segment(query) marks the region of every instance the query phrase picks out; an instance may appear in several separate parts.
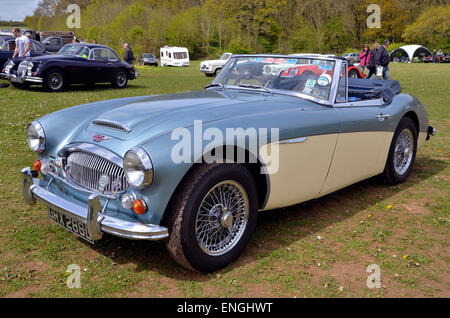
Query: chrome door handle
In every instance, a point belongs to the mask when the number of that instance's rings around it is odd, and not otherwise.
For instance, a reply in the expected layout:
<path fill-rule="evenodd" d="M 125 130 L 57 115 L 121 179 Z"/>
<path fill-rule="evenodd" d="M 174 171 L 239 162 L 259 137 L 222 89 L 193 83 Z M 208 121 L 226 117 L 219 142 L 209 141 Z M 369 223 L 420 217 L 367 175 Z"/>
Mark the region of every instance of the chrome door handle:
<path fill-rule="evenodd" d="M 379 121 L 384 121 L 386 119 L 390 119 L 391 117 L 391 115 L 379 113 L 377 116 L 377 119 L 381 120 Z"/>

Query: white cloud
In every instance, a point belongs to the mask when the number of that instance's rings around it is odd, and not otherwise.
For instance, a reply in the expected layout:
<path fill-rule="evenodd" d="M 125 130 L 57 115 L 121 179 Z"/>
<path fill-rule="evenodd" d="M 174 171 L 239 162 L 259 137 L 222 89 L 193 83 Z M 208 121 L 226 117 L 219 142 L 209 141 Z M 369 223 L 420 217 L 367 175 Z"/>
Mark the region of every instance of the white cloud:
<path fill-rule="evenodd" d="M 0 20 L 4 20 L 23 21 L 27 15 L 31 15 L 37 6 L 39 0 L 0 0 Z"/>

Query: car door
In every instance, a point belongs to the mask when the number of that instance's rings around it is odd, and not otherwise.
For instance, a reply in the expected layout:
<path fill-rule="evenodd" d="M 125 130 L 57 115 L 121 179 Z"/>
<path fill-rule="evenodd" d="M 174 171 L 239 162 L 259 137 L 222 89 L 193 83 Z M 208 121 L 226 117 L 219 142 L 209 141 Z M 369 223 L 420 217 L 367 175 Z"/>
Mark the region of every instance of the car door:
<path fill-rule="evenodd" d="M 311 107 L 303 107 L 283 113 L 273 113 L 270 120 L 275 127 L 280 127 L 280 134 L 278 142 L 268 144 L 260 148 L 260 156 L 264 164 L 268 166 L 268 177 L 270 181 L 270 194 L 264 209 L 268 210 L 292 205 L 318 197 L 326 179 L 340 131 L 340 118 L 337 110 L 328 106 L 315 105 Z"/>
<path fill-rule="evenodd" d="M 102 82 L 107 82 L 111 81 L 111 65 L 107 64 L 110 62 L 108 61 L 109 55 L 109 50 L 105 48 L 96 48 L 91 50 L 91 58 L 90 60 L 94 75 L 93 77 L 97 83 Z"/>
<path fill-rule="evenodd" d="M 394 111 L 390 104 L 385 104 L 381 100 L 369 100 L 356 103 L 350 103 L 346 101 L 337 102 L 334 106 L 340 117 L 341 123 L 341 128 L 334 155 L 326 181 L 321 192 L 322 195 L 335 191 L 344 187 L 362 180 L 376 175 L 382 172 L 384 168 L 395 129 L 395 123 L 390 119 Z"/>

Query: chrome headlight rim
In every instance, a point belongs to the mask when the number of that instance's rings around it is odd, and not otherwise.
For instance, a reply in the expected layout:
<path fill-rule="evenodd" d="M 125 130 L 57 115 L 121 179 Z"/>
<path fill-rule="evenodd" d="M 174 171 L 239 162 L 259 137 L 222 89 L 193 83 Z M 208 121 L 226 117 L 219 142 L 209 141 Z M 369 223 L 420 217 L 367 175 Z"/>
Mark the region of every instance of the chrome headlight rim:
<path fill-rule="evenodd" d="M 123 161 L 123 167 L 126 179 L 130 185 L 136 188 L 141 189 L 146 188 L 152 184 L 154 176 L 154 171 L 152 162 L 149 155 L 143 148 L 139 147 L 135 147 L 126 152 Z"/>
<path fill-rule="evenodd" d="M 19 66 L 22 65 L 20 66 L 26 67 L 27 71 L 27 73 L 30 77 L 31 76 L 33 68 L 34 68 L 34 63 L 30 62 L 32 61 L 25 60 L 21 62 Z"/>
<path fill-rule="evenodd" d="M 42 125 L 37 121 L 34 121 L 28 125 L 26 131 L 27 137 L 26 137 L 29 148 L 33 151 L 37 153 L 40 153 L 44 151 L 46 146 L 46 137 L 45 132 Z M 31 140 L 30 136 L 36 137 L 33 139 L 36 140 L 38 139 L 38 142 L 36 142 L 32 143 Z M 30 130 L 32 129 L 36 130 L 34 131 Z"/>
<path fill-rule="evenodd" d="M 9 74 L 12 68 L 14 68 L 15 63 L 11 60 L 9 60 L 5 65 L 4 70 L 5 68 L 5 73 Z"/>

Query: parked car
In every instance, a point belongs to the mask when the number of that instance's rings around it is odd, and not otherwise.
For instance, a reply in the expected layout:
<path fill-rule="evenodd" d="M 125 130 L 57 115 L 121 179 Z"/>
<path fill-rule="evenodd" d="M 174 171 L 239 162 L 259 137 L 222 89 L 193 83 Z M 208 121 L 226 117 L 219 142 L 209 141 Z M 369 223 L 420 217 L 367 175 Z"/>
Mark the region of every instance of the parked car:
<path fill-rule="evenodd" d="M 204 73 L 205 73 L 205 75 L 209 77 L 217 75 L 226 63 L 231 58 L 232 54 L 233 53 L 223 53 L 219 59 L 217 60 L 207 60 L 200 63 L 200 71 Z"/>
<path fill-rule="evenodd" d="M 436 60 L 438 63 L 446 63 L 450 62 L 450 53 L 447 53 L 443 54 L 437 55 Z M 433 61 L 433 57 L 432 55 L 422 56 L 422 61 L 425 63 L 432 63 Z"/>
<path fill-rule="evenodd" d="M 135 79 L 138 75 L 134 67 L 125 62 L 121 61 L 116 52 L 110 48 L 102 45 L 90 44 L 80 43 L 82 44 L 69 44 L 65 46 L 59 51 L 57 55 L 51 55 L 29 58 L 25 59 L 21 61 L 11 60 L 5 64 L 3 71 L 0 76 L 9 80 L 14 86 L 18 87 L 25 88 L 32 84 L 37 84 L 42 85 L 47 91 L 58 92 L 64 90 L 69 84 L 86 84 L 90 85 L 98 83 L 110 82 L 114 88 L 125 88 L 129 80 Z"/>
<path fill-rule="evenodd" d="M 175 47 L 165 46 L 160 49 L 160 64 L 162 67 L 171 66 L 180 66 L 184 67 L 189 66 L 190 62 L 188 49 L 184 47 Z"/>
<path fill-rule="evenodd" d="M 47 37 L 42 43 L 47 51 L 50 52 L 57 52 L 65 45 L 63 41 L 63 38 L 55 36 L 50 36 L 52 37 Z"/>
<path fill-rule="evenodd" d="M 15 47 L 15 37 L 4 37 L 4 38 L 0 37 L 0 67 L 3 67 L 7 61 L 11 59 L 14 53 Z M 30 57 L 34 57 L 46 55 L 50 55 L 49 54 L 42 45 L 42 44 L 34 40 L 30 40 Z M 19 63 L 24 59 L 22 58 L 18 58 L 14 59 Z"/>
<path fill-rule="evenodd" d="M 149 53 L 145 53 L 141 55 L 138 61 L 138 64 L 143 65 L 147 65 L 158 66 L 158 61 L 154 55 L 155 54 Z"/>
<path fill-rule="evenodd" d="M 355 63 L 359 63 L 361 59 L 360 58 L 359 53 L 351 52 L 353 53 L 347 53 L 342 56 L 347 59 L 347 60 L 352 62 Z"/>
<path fill-rule="evenodd" d="M 174 259 L 188 269 L 204 272 L 214 271 L 234 261 L 244 250 L 255 228 L 258 211 L 281 208 L 320 197 L 372 176 L 382 175 L 388 184 L 397 184 L 406 181 L 414 164 L 416 153 L 435 132 L 428 122 L 427 112 L 421 102 L 411 95 L 402 94 L 398 81 L 347 79 L 347 59 L 317 57 L 320 74 L 311 73 L 311 64 L 299 65 L 296 56 L 250 55 L 234 55 L 206 90 L 166 95 L 131 97 L 94 103 L 61 110 L 35 120 L 27 127 L 27 143 L 38 156 L 32 167 L 22 169 L 23 197 L 30 204 L 40 201 L 47 207 L 49 217 L 67 230 L 92 243 L 101 239 L 105 233 L 134 240 L 163 240 Z M 281 64 L 297 65 L 282 72 L 267 72 Z"/>

